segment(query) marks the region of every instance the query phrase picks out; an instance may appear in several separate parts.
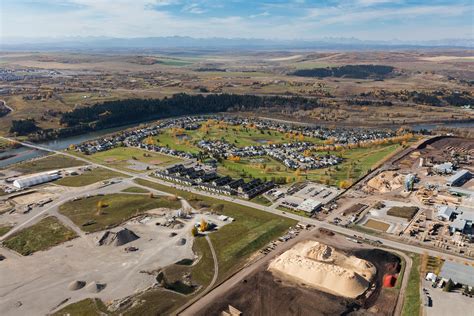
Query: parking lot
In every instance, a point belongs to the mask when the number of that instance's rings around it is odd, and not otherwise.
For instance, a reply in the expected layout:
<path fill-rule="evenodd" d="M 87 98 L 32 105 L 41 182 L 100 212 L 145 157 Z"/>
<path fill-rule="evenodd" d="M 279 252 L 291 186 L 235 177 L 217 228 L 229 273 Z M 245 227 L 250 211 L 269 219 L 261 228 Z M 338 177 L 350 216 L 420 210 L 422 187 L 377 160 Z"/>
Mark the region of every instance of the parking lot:
<path fill-rule="evenodd" d="M 429 295 L 431 297 L 432 305 L 430 306 L 424 306 L 423 310 L 423 314 L 427 316 L 436 316 L 459 315 L 473 315 L 472 308 L 474 304 L 474 299 L 463 295 L 457 292 L 445 292 L 441 289 L 437 288 L 431 288 L 431 282 L 424 280 L 422 282 L 422 287 L 427 290 L 427 294 L 422 291 L 421 295 Z"/>

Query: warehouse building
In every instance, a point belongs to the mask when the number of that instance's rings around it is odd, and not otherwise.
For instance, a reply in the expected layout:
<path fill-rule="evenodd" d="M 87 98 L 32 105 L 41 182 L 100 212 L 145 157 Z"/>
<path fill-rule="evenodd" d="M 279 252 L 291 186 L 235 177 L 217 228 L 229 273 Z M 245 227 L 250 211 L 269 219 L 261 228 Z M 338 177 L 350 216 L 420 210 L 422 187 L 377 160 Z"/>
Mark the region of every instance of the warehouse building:
<path fill-rule="evenodd" d="M 471 179 L 472 175 L 468 170 L 464 169 L 462 170 L 460 170 L 450 177 L 448 179 L 446 185 L 449 186 L 460 186 Z"/>
<path fill-rule="evenodd" d="M 61 177 L 59 173 L 59 171 L 54 171 L 52 172 L 41 173 L 20 177 L 13 181 L 13 186 L 14 186 L 19 189 L 22 189 L 37 185 L 48 182 L 53 181 L 60 178 Z"/>
<path fill-rule="evenodd" d="M 298 210 L 303 211 L 308 213 L 312 213 L 319 210 L 321 207 L 322 203 L 319 201 L 312 199 L 305 199 L 297 208 Z"/>

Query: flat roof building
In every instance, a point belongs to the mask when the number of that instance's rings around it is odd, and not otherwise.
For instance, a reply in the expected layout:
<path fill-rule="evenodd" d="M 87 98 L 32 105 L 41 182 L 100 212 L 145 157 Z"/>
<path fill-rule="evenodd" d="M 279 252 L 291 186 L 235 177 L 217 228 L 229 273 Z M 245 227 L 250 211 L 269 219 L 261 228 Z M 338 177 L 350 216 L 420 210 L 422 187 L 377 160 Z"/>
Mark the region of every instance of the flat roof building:
<path fill-rule="evenodd" d="M 299 206 L 298 204 L 297 210 L 300 210 L 309 213 L 311 213 L 320 209 L 322 204 L 321 202 L 316 200 L 310 199 L 305 199 Z"/>

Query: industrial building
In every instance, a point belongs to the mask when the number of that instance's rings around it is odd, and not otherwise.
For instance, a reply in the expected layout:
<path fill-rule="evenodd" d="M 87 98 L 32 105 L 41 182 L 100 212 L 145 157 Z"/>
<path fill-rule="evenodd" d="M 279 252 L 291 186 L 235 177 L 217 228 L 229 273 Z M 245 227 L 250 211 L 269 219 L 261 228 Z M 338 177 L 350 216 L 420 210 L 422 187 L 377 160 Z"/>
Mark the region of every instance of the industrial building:
<path fill-rule="evenodd" d="M 304 201 L 299 205 L 298 205 L 297 209 L 305 212 L 310 213 L 314 212 L 320 209 L 322 204 L 321 202 L 316 200 L 311 199 L 307 199 Z"/>
<path fill-rule="evenodd" d="M 59 173 L 59 171 L 50 171 L 52 172 L 40 173 L 26 176 L 20 177 L 13 181 L 13 186 L 14 186 L 19 189 L 22 189 L 48 182 L 58 179 L 61 177 Z"/>
<path fill-rule="evenodd" d="M 458 206 L 454 207 L 443 205 L 438 206 L 437 219 L 444 221 L 450 221 L 449 226 L 452 233 L 456 232 L 467 233 L 472 233 L 472 231 L 474 220 L 474 210 L 473 208 Z"/>
<path fill-rule="evenodd" d="M 453 175 L 449 178 L 448 179 L 446 185 L 449 186 L 460 186 L 471 179 L 472 175 L 469 170 L 463 169 L 464 170 L 460 170 Z"/>
<path fill-rule="evenodd" d="M 447 163 L 440 164 L 433 166 L 433 171 L 438 174 L 451 174 L 453 171 L 453 164 L 450 162 L 445 162 Z"/>

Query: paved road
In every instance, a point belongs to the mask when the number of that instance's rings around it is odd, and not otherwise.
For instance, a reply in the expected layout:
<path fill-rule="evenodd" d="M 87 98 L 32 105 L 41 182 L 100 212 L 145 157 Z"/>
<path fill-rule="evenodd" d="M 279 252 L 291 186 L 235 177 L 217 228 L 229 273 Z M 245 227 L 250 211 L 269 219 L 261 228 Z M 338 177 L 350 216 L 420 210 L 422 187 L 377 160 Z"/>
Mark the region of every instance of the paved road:
<path fill-rule="evenodd" d="M 121 170 L 111 167 L 93 162 L 87 159 L 73 155 L 63 151 L 54 150 L 41 146 L 25 142 L 20 142 L 10 138 L 0 136 L 1 139 L 16 142 L 24 146 L 36 149 L 63 155 L 86 162 L 92 165 L 130 176 L 133 179 L 137 178 L 160 184 L 201 195 L 232 202 L 278 215 L 313 225 L 319 228 L 323 228 L 347 235 L 351 236 L 353 235 L 373 241 L 379 240 L 386 246 L 396 249 L 421 254 L 427 254 L 434 257 L 438 257 L 449 260 L 472 264 L 474 264 L 474 260 L 465 258 L 457 255 L 444 252 L 415 245 L 411 245 L 400 242 L 382 238 L 363 233 L 356 232 L 347 228 L 309 218 L 304 217 L 291 213 L 287 213 L 248 201 L 226 196 L 214 194 L 196 189 L 192 187 L 187 187 L 160 180 L 147 175 L 133 173 Z"/>

